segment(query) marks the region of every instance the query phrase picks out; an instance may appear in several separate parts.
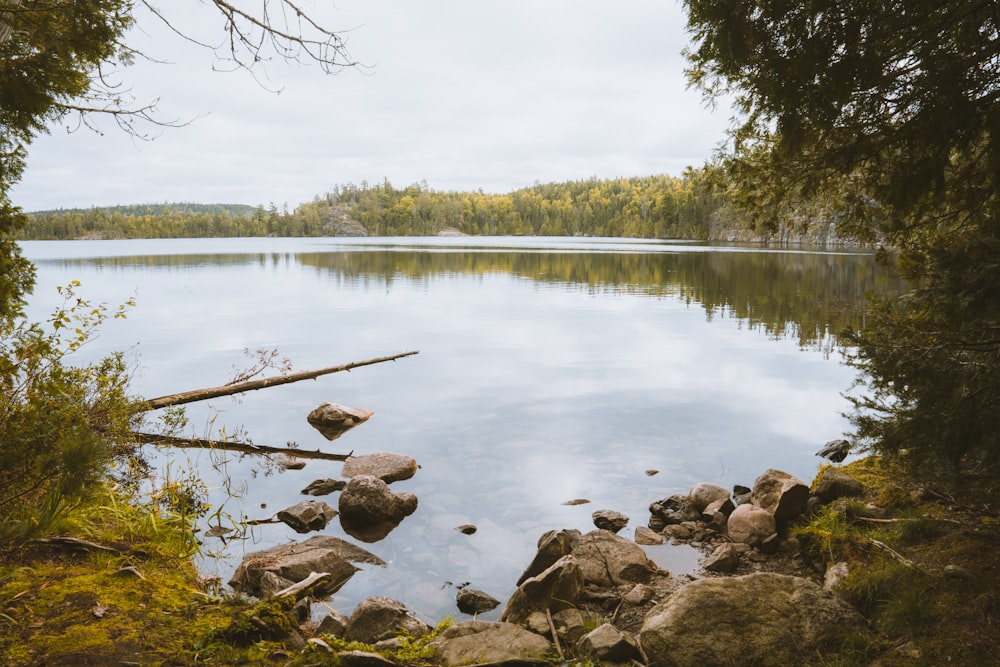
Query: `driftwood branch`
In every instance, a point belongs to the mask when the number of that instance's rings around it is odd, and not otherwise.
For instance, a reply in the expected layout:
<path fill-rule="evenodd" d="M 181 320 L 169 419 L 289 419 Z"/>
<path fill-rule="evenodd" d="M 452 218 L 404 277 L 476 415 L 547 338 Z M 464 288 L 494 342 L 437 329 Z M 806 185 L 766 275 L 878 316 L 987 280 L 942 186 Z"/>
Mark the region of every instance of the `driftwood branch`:
<path fill-rule="evenodd" d="M 219 449 L 259 455 L 281 454 L 298 458 L 318 459 L 334 461 L 344 461 L 351 456 L 353 452 L 345 454 L 323 452 L 319 450 L 305 450 L 297 448 L 290 448 L 274 447 L 238 442 L 190 438 L 184 438 L 137 432 L 131 433 L 138 443 L 187 448 Z"/>
<path fill-rule="evenodd" d="M 895 559 L 906 567 L 922 574 L 928 574 L 914 562 L 893 549 L 886 544 L 878 540 L 872 538 L 868 538 L 869 542 Z"/>
<path fill-rule="evenodd" d="M 246 392 L 316 378 L 323 375 L 346 371 L 360 367 L 394 360 L 419 353 L 419 351 L 414 350 L 393 355 L 344 364 L 337 366 L 276 376 L 268 378 L 223 386 L 190 391 L 158 397 L 147 401 L 144 410 L 150 410 Z"/>

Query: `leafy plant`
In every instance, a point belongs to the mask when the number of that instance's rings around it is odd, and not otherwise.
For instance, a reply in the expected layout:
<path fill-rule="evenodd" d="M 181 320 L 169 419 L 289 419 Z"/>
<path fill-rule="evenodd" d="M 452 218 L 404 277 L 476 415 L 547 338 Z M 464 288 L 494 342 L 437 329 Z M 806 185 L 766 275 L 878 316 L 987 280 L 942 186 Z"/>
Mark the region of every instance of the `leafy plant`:
<path fill-rule="evenodd" d="M 0 325 L 0 459 L 5 463 L 0 470 L 0 542 L 50 530 L 73 504 L 86 497 L 117 462 L 119 469 L 133 469 L 137 464 L 127 436 L 140 416 L 128 391 L 129 370 L 120 352 L 84 366 L 71 366 L 66 358 L 88 342 L 107 318 L 124 318 L 132 299 L 111 312 L 105 304 L 93 304 L 75 294 L 79 281 L 58 289 L 64 300 L 48 321 L 49 328 L 20 319 Z"/>

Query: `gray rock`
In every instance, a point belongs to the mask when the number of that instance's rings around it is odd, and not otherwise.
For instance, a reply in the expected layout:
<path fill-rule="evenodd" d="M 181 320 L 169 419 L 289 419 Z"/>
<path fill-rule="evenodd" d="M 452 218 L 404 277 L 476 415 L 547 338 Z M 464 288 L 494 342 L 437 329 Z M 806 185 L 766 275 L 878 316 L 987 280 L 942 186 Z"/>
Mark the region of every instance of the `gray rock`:
<path fill-rule="evenodd" d="M 634 540 L 637 544 L 644 545 L 656 545 L 663 544 L 665 541 L 664 536 L 645 526 L 638 526 L 635 530 Z"/>
<path fill-rule="evenodd" d="M 870 638 L 864 618 L 843 601 L 807 579 L 771 573 L 756 573 L 747 576 L 708 578 L 690 583 L 653 608 L 646 617 L 640 633 L 640 642 L 650 667 L 680 667 L 728 664 L 801 664 L 814 657 L 825 643 L 848 632 Z"/>
<path fill-rule="evenodd" d="M 470 535 L 475 534 L 478 530 L 476 525 L 470 524 L 464 524 L 457 527 L 456 526 L 456 530 L 466 535 Z"/>
<path fill-rule="evenodd" d="M 666 525 L 678 524 L 687 521 L 697 521 L 700 516 L 700 510 L 697 509 L 689 496 L 678 494 L 652 503 L 649 508 L 652 515 Z"/>
<path fill-rule="evenodd" d="M 695 485 L 690 489 L 688 496 L 695 510 L 700 513 L 711 503 L 717 500 L 725 499 L 729 499 L 730 495 L 728 490 L 716 484 L 702 482 Z"/>
<path fill-rule="evenodd" d="M 486 593 L 475 589 L 464 588 L 457 593 L 456 602 L 459 611 L 466 614 L 475 614 L 488 612 L 499 606 L 500 602 Z"/>
<path fill-rule="evenodd" d="M 415 458 L 399 454 L 377 452 L 371 454 L 356 456 L 351 456 L 345 461 L 342 471 L 344 477 L 351 478 L 361 475 L 370 475 L 378 478 L 388 483 L 408 479 L 414 476 L 418 468 Z"/>
<path fill-rule="evenodd" d="M 349 618 L 344 633 L 344 639 L 372 644 L 405 632 L 416 638 L 429 634 L 432 628 L 418 618 L 401 603 L 390 598 L 378 596 L 366 598 L 359 604 Z"/>
<path fill-rule="evenodd" d="M 306 533 L 321 530 L 337 515 L 337 511 L 325 502 L 312 500 L 306 500 L 284 509 L 278 511 L 275 516 L 298 533 Z"/>
<path fill-rule="evenodd" d="M 328 495 L 334 492 L 342 490 L 346 485 L 346 481 L 329 478 L 320 478 L 312 482 L 303 489 L 300 494 L 316 496 Z"/>
<path fill-rule="evenodd" d="M 623 529 L 629 522 L 629 518 L 623 514 L 612 510 L 597 510 L 592 515 L 592 519 L 595 526 L 600 529 L 607 530 L 613 533 L 616 533 Z"/>
<path fill-rule="evenodd" d="M 645 583 L 661 570 L 648 557 L 643 549 L 631 541 L 604 530 L 595 530 L 580 537 L 572 546 L 572 554 L 578 563 L 585 584 L 605 588 L 630 583 Z"/>
<path fill-rule="evenodd" d="M 415 495 L 407 493 L 394 493 L 385 481 L 370 475 L 359 475 L 352 478 L 341 493 L 338 507 L 343 521 L 359 526 L 387 523 L 397 523 L 414 512 L 418 503 Z"/>
<path fill-rule="evenodd" d="M 774 518 L 770 513 L 752 504 L 747 504 L 736 507 L 729 517 L 727 524 L 727 531 L 730 538 L 733 542 L 745 543 L 755 547 L 760 544 L 766 539 L 776 532 L 776 526 Z"/>
<path fill-rule="evenodd" d="M 864 495 L 864 487 L 860 482 L 849 475 L 833 467 L 829 467 L 822 472 L 815 482 L 813 493 L 824 505 L 841 498 L 858 497 Z"/>
<path fill-rule="evenodd" d="M 625 634 L 609 623 L 604 623 L 580 639 L 576 645 L 577 652 L 582 655 L 596 660 L 600 664 L 611 663 L 625 663 L 641 657 L 637 644 L 633 638 Z"/>
<path fill-rule="evenodd" d="M 507 602 L 499 620 L 512 623 L 524 623 L 532 612 L 550 610 L 554 612 L 561 609 L 573 607 L 576 603 L 584 582 L 580 566 L 573 555 L 565 555 L 544 571 L 521 582 Z"/>
<path fill-rule="evenodd" d="M 802 481 L 787 473 L 779 470 L 769 469 L 762 474 L 755 482 L 752 494 L 752 503 L 756 506 L 769 512 L 774 518 L 777 526 L 781 528 L 804 512 L 809 495 L 809 488 Z"/>
<path fill-rule="evenodd" d="M 374 414 L 372 411 L 360 408 L 352 408 L 333 403 L 324 402 L 307 415 L 307 422 L 318 430 L 326 439 L 331 441 L 337 438 L 350 429 L 366 421 Z"/>
<path fill-rule="evenodd" d="M 564 609 L 552 614 L 553 623 L 560 639 L 570 645 L 575 644 L 586 632 L 586 626 L 587 620 L 579 609 L 573 608 Z"/>
<path fill-rule="evenodd" d="M 514 624 L 502 622 L 467 621 L 447 629 L 430 643 L 435 653 L 435 658 L 447 667 L 478 664 L 547 665 L 545 658 L 547 653 L 553 650 L 552 645 L 544 638 Z"/>
<path fill-rule="evenodd" d="M 299 543 L 286 544 L 245 555 L 229 583 L 236 590 L 259 597 L 265 597 L 266 593 L 261 589 L 262 579 L 267 574 L 268 578 L 279 577 L 285 585 L 268 592 L 272 593 L 303 580 L 312 572 L 326 572 L 331 575 L 327 583 L 315 591 L 316 595 L 331 594 L 340 588 L 359 569 L 352 563 L 361 563 L 385 566 L 385 562 L 373 554 L 339 538 L 328 536 L 315 536 Z"/>
<path fill-rule="evenodd" d="M 317 628 L 315 634 L 320 635 L 327 635 L 335 637 L 342 637 L 346 629 L 348 619 L 342 614 L 333 609 L 329 609 L 329 613 L 322 619 Z"/>
<path fill-rule="evenodd" d="M 735 506 L 750 503 L 752 499 L 752 489 L 742 485 L 734 485 L 732 498 Z"/>
<path fill-rule="evenodd" d="M 517 581 L 518 585 L 529 578 L 536 576 L 550 567 L 558 560 L 572 551 L 572 546 L 581 535 L 579 530 L 559 530 L 557 531 L 548 531 L 539 538 L 536 555 Z"/>
<path fill-rule="evenodd" d="M 707 571 L 721 573 L 730 573 L 735 571 L 739 564 L 739 554 L 735 547 L 730 543 L 723 543 L 716 547 L 709 557 L 707 557 L 703 564 L 703 568 Z"/>

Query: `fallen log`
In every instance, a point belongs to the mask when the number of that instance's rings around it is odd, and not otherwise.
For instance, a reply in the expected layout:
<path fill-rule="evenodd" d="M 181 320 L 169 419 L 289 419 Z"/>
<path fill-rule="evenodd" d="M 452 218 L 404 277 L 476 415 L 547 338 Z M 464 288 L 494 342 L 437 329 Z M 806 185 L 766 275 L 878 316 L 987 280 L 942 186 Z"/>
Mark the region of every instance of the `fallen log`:
<path fill-rule="evenodd" d="M 352 370 L 356 368 L 394 360 L 419 353 L 419 351 L 413 350 L 389 356 L 348 363 L 337 366 L 270 377 L 264 379 L 184 392 L 163 396 L 148 400 L 145 405 L 140 407 L 145 410 L 150 410 L 246 392 L 316 378 L 323 375 Z"/>
<path fill-rule="evenodd" d="M 132 436 L 137 443 L 186 448 L 220 449 L 251 454 L 283 454 L 291 457 L 337 461 L 346 461 L 354 452 L 344 454 L 323 452 L 319 450 L 305 450 L 297 448 L 275 447 L 238 442 L 192 438 L 185 438 L 138 432 L 132 432 Z"/>

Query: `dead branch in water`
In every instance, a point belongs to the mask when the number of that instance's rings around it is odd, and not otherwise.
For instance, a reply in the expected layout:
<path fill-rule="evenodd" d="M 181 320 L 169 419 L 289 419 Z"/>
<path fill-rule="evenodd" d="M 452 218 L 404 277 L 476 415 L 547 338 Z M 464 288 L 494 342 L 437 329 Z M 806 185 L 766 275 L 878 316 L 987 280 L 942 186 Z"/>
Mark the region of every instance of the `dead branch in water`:
<path fill-rule="evenodd" d="M 394 360 L 419 353 L 419 351 L 413 350 L 389 356 L 348 363 L 337 366 L 276 376 L 264 379 L 178 393 L 148 400 L 142 409 L 150 410 L 251 391 L 316 378 L 323 375 L 346 371 L 360 367 Z"/>
<path fill-rule="evenodd" d="M 138 443 L 164 446 L 194 448 L 219 449 L 259 455 L 282 454 L 292 457 L 338 461 L 344 461 L 354 453 L 344 454 L 323 452 L 318 450 L 304 450 L 296 448 L 273 447 L 239 442 L 177 437 L 137 432 L 131 433 Z"/>

